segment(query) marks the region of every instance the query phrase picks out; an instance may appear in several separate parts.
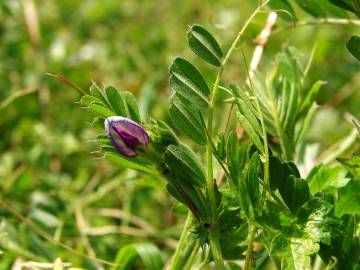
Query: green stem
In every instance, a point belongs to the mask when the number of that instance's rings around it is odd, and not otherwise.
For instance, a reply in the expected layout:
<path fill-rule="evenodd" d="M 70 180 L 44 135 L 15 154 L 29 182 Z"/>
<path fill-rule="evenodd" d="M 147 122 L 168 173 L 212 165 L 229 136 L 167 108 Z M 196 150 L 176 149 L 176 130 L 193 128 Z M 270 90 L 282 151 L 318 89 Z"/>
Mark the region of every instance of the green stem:
<path fill-rule="evenodd" d="M 248 238 L 248 244 L 245 261 L 244 269 L 246 270 L 250 269 L 252 260 L 252 257 L 253 245 L 256 233 L 257 230 L 255 226 L 251 225 L 250 224 L 250 228 Z"/>
<path fill-rule="evenodd" d="M 219 239 L 219 230 L 217 220 L 217 210 L 215 194 L 215 185 L 213 175 L 212 153 L 212 149 L 210 140 L 208 140 L 206 147 L 207 155 L 208 177 L 207 190 L 210 203 L 210 210 L 211 214 L 210 223 L 210 244 L 214 261 L 215 263 L 216 269 L 224 269 L 224 262 L 222 257 Z M 240 40 L 250 23 L 263 6 L 265 6 L 269 2 L 268 0 L 259 5 L 255 10 L 250 16 L 236 37 L 226 55 L 219 68 L 214 85 L 212 89 L 210 101 L 209 105 L 208 120 L 208 126 L 207 124 L 208 134 L 210 139 L 212 138 L 213 130 L 213 116 L 216 96 L 217 92 L 225 66 L 230 58 Z M 264 182 L 268 185 L 268 180 Z M 266 130 L 265 133 L 266 136 Z M 252 244 L 251 247 L 252 250 Z"/>
<path fill-rule="evenodd" d="M 200 246 L 200 244 L 198 240 L 193 241 L 195 242 L 190 255 L 188 258 L 186 265 L 184 268 L 184 269 L 189 270 L 191 270 L 193 265 L 194 260 L 199 250 Z"/>
<path fill-rule="evenodd" d="M 188 239 L 189 234 L 192 227 L 193 219 L 191 212 L 189 211 L 187 216 L 181 236 L 177 247 L 170 265 L 167 270 L 178 270 L 182 269 L 182 266 L 184 266 L 186 262 L 183 257 L 182 255 L 187 247 Z"/>

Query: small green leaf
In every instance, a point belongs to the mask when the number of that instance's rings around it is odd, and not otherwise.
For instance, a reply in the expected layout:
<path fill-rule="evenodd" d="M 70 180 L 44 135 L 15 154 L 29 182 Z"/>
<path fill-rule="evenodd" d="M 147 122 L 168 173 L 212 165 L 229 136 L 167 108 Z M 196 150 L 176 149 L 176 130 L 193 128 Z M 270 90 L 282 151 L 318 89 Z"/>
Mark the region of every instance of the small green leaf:
<path fill-rule="evenodd" d="M 127 91 L 123 91 L 122 94 L 126 102 L 128 111 L 128 117 L 138 123 L 142 123 L 141 122 L 140 114 L 136 98 L 135 97 L 132 93 Z"/>
<path fill-rule="evenodd" d="M 107 108 L 103 105 L 98 103 L 92 102 L 88 107 L 90 110 L 104 117 L 105 118 L 116 115 L 113 111 Z"/>
<path fill-rule="evenodd" d="M 127 110 L 126 106 L 127 108 L 126 102 L 124 98 L 116 88 L 112 86 L 109 86 L 105 88 L 105 92 L 108 100 L 113 110 L 117 115 L 125 117 L 128 117 Z"/>
<path fill-rule="evenodd" d="M 314 114 L 318 108 L 319 106 L 315 103 L 313 103 L 311 107 L 310 107 L 303 120 L 300 124 L 300 129 L 297 133 L 295 141 L 295 145 L 299 144 L 304 138 L 311 124 Z"/>
<path fill-rule="evenodd" d="M 255 208 L 257 207 L 260 199 L 259 181 L 262 177 L 262 166 L 258 152 L 252 155 L 252 156 L 247 173 L 246 181 L 247 191 L 254 209 Z"/>
<path fill-rule="evenodd" d="M 343 216 L 345 214 L 360 214 L 360 182 L 359 180 L 355 180 L 353 179 L 344 187 L 338 190 L 338 197 L 339 197 L 336 203 L 335 210 L 335 215 L 339 217 Z"/>
<path fill-rule="evenodd" d="M 244 168 L 247 154 L 247 145 L 241 146 L 243 147 L 240 146 L 235 132 L 231 132 L 227 140 L 226 149 L 227 162 L 230 173 L 231 178 L 230 180 L 230 184 L 234 190 L 235 190 L 238 184 L 239 179 L 242 177 L 242 172 Z"/>
<path fill-rule="evenodd" d="M 322 81 L 316 81 L 318 82 L 314 83 L 312 87 L 307 94 L 302 103 L 299 112 L 298 110 L 297 118 L 299 118 L 306 115 L 310 108 L 314 103 L 318 93 L 322 85 L 326 84 L 326 82 Z"/>
<path fill-rule="evenodd" d="M 289 208 L 294 215 L 298 209 L 307 201 L 308 201 L 310 197 L 310 193 L 308 185 L 305 180 L 296 177 L 292 175 L 290 175 L 286 180 L 285 185 L 283 190 L 280 190 L 280 193 L 284 201 Z"/>
<path fill-rule="evenodd" d="M 359 36 L 355 36 L 353 35 L 346 44 L 346 46 L 348 50 L 356 59 L 360 61 L 360 38 Z"/>
<path fill-rule="evenodd" d="M 170 85 L 173 90 L 180 95 L 188 100 L 194 105 L 200 109 L 204 109 L 208 107 L 210 91 L 207 84 L 202 76 L 198 70 L 191 63 L 186 60 L 182 58 L 176 58 L 173 62 L 170 68 Z"/>
<path fill-rule="evenodd" d="M 299 90 L 298 85 L 294 84 L 296 83 L 291 83 L 290 86 L 290 92 L 287 96 L 287 100 L 283 101 L 285 105 L 286 103 L 285 110 L 285 114 L 283 119 L 282 120 L 282 125 L 285 131 L 286 130 L 292 128 L 294 125 L 297 113 L 298 108 L 299 96 Z"/>
<path fill-rule="evenodd" d="M 100 100 L 105 104 L 108 105 L 107 101 L 100 87 L 95 83 L 93 83 L 90 87 L 90 91 L 89 91 L 91 96 L 93 96 Z"/>
<path fill-rule="evenodd" d="M 192 107 L 190 103 L 185 104 L 175 95 L 171 100 L 171 105 L 169 109 L 169 115 L 172 122 L 177 129 L 182 132 L 191 139 L 198 144 L 203 145 L 206 143 L 206 134 L 200 119 L 199 116 L 198 110 Z"/>
<path fill-rule="evenodd" d="M 163 268 L 164 264 L 161 254 L 158 248 L 154 244 L 145 242 L 146 243 L 139 243 L 129 244 L 122 247 L 118 252 L 114 263 L 120 265 L 112 269 L 115 270 L 129 270 L 134 269 L 134 265 L 136 260 L 140 259 L 144 265 L 145 269 L 150 270 L 160 270 Z"/>
<path fill-rule="evenodd" d="M 326 17 L 326 14 L 319 4 L 317 4 L 315 0 L 296 0 L 296 1 L 301 8 L 308 13 L 315 17 Z"/>
<path fill-rule="evenodd" d="M 106 106 L 101 100 L 96 97 L 89 95 L 86 95 L 82 96 L 80 101 L 79 103 L 83 106 L 87 107 L 88 106 L 92 103 L 94 102 L 96 103 L 103 104 L 103 106 Z"/>
<path fill-rule="evenodd" d="M 340 167 L 326 167 L 322 164 L 315 167 L 310 173 L 307 178 L 307 182 L 309 183 L 309 187 L 312 194 L 314 194 L 318 192 L 323 191 L 329 187 L 340 188 L 346 185 L 351 179 L 346 177 L 347 172 L 344 168 Z"/>
<path fill-rule="evenodd" d="M 187 35 L 190 48 L 191 48 L 194 53 L 207 62 L 215 66 L 221 66 L 221 59 L 223 56 L 221 49 L 216 40 L 206 29 L 198 25 L 192 26 Z"/>
<path fill-rule="evenodd" d="M 269 160 L 269 165 L 270 171 L 269 169 L 270 179 L 270 187 L 273 191 L 274 190 L 277 188 L 284 186 L 285 181 L 287 177 L 285 172 L 284 167 L 282 163 L 278 157 L 272 156 L 271 156 Z"/>
<path fill-rule="evenodd" d="M 238 117 L 240 124 L 241 122 L 242 127 L 255 145 L 260 152 L 263 153 L 264 151 L 264 147 L 260 138 L 258 134 L 254 128 L 245 116 L 239 113 L 238 112 Z"/>
<path fill-rule="evenodd" d="M 200 189 L 196 186 L 187 184 L 189 183 L 185 181 L 184 182 L 181 175 L 175 175 L 168 178 L 170 184 L 172 184 L 167 188 L 174 189 L 171 191 L 175 192 L 175 198 L 181 202 L 188 206 L 189 209 L 193 212 L 195 217 L 199 218 L 201 217 L 205 217 L 207 213 L 206 207 L 206 201 L 204 196 Z"/>
<path fill-rule="evenodd" d="M 164 160 L 166 164 L 170 169 L 172 174 L 179 176 L 182 180 L 186 181 L 190 184 L 192 184 L 203 188 L 206 184 L 206 179 L 204 170 L 202 166 L 195 153 L 190 149 L 183 145 L 176 146 L 171 144 L 167 149 L 164 155 Z"/>
<path fill-rule="evenodd" d="M 149 166 L 148 162 L 138 157 L 133 157 L 129 158 L 118 154 L 115 152 L 117 151 L 112 148 L 104 148 L 103 146 L 103 150 L 106 150 L 105 157 L 105 159 L 112 161 L 123 167 L 135 170 L 149 174 L 157 176 L 160 174 L 155 170 L 156 169 Z"/>

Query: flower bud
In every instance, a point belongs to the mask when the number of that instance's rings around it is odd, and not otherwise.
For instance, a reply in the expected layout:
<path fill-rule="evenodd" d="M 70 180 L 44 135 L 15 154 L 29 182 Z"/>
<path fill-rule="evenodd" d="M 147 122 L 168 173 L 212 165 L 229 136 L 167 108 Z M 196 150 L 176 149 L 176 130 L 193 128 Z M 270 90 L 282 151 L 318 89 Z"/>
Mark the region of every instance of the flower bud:
<path fill-rule="evenodd" d="M 113 146 L 117 149 L 120 154 L 128 157 L 132 157 L 137 155 L 137 149 L 149 143 L 149 138 L 147 132 L 143 129 L 141 125 L 127 118 L 119 116 L 112 116 L 105 119 L 105 127 L 106 133 L 110 140 Z"/>

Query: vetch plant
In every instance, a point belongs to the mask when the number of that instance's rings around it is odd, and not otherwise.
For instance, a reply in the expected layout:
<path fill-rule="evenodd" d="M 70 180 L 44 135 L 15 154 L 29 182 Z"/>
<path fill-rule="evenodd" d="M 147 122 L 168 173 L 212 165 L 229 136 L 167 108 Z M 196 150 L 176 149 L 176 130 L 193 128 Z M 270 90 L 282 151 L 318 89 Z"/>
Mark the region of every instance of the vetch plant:
<path fill-rule="evenodd" d="M 209 83 L 194 64 L 182 57 L 175 58 L 169 68 L 169 85 L 173 91 L 168 112 L 172 126 L 153 118 L 146 122 L 141 119 L 136 99 L 130 92 L 120 91 L 111 86 L 101 88 L 93 84 L 88 93 L 81 98 L 80 104 L 105 121 L 105 131 L 96 138 L 101 146 L 102 156 L 122 166 L 158 177 L 166 181 L 167 190 L 177 201 L 188 209 L 188 215 L 176 251 L 167 264 L 167 269 L 190 269 L 194 266 L 199 268 L 212 265 L 216 269 L 248 269 L 266 266 L 280 269 L 334 269 L 356 269 L 360 268 L 359 217 L 359 156 L 334 160 L 357 142 L 358 135 L 356 129 L 349 136 L 346 148 L 336 152 L 326 163 L 314 166 L 306 176 L 298 167 L 304 163 L 306 144 L 305 136 L 318 107 L 315 100 L 324 82 L 319 80 L 305 92 L 304 83 L 311 64 L 311 57 L 307 63 L 296 49 L 288 46 L 278 53 L 265 73 L 256 73 L 253 65 L 249 66 L 240 44 L 247 28 L 258 13 L 263 12 L 268 4 L 281 5 L 288 15 L 294 13 L 288 1 L 263 1 L 250 16 L 227 51 L 224 51 L 214 36 L 201 25 L 193 25 L 187 33 L 188 45 L 195 55 L 213 68 L 216 75 Z M 223 72 L 234 52 L 241 54 L 246 72 L 245 79 L 239 84 L 223 81 Z M 164 264 L 157 248 L 152 243 L 145 243 L 147 249 L 134 245 L 128 248 L 139 254 L 148 269 L 160 269 Z M 300 7 L 312 14 L 321 12 L 314 1 L 297 1 Z M 122 250 L 115 259 L 120 269 L 129 269 L 126 253 Z M 357 39 L 353 37 L 347 46 L 354 55 L 358 57 Z M 187 145 L 178 138 L 171 127 L 192 141 Z M 331 1 L 340 7 L 350 7 L 346 1 Z M 220 106 L 229 106 L 228 115 L 217 111 Z M 216 128 L 219 122 L 228 122 L 224 130 Z M 356 200 L 351 207 L 348 200 Z"/>

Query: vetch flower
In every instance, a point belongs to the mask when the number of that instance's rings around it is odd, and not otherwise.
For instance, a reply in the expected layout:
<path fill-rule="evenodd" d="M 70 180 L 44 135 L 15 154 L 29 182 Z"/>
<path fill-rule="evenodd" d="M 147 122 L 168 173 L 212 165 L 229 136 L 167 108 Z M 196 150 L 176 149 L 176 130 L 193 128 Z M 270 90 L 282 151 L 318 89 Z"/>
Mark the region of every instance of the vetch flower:
<path fill-rule="evenodd" d="M 137 149 L 148 144 L 149 142 L 149 137 L 148 135 L 141 125 L 127 118 L 119 116 L 112 116 L 105 119 L 105 127 L 106 133 L 110 140 L 112 144 L 118 151 L 121 154 L 128 157 L 132 157 L 137 155 Z"/>

